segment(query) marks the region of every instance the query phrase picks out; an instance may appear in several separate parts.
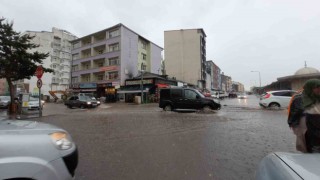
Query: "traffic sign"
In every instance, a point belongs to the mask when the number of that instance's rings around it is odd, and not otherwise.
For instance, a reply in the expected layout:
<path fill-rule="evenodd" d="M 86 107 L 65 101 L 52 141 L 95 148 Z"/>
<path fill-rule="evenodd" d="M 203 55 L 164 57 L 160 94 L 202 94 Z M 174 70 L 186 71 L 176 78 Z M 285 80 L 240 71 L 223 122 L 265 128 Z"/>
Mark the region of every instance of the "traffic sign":
<path fill-rule="evenodd" d="M 38 79 L 42 79 L 41 78 L 44 72 L 42 65 L 39 65 L 36 70 L 35 75 L 36 75 Z"/>
<path fill-rule="evenodd" d="M 40 79 L 38 79 L 37 83 L 37 87 L 40 89 L 42 86 L 42 80 Z"/>

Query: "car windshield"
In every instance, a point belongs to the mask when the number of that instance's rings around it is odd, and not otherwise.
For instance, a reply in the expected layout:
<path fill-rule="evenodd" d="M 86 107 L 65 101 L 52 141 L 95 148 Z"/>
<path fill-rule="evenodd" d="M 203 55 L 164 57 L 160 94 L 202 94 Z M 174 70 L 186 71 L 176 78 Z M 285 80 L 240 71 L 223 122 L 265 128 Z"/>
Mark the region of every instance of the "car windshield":
<path fill-rule="evenodd" d="M 86 96 L 80 96 L 79 100 L 84 101 L 88 101 L 93 100 L 92 97 Z"/>

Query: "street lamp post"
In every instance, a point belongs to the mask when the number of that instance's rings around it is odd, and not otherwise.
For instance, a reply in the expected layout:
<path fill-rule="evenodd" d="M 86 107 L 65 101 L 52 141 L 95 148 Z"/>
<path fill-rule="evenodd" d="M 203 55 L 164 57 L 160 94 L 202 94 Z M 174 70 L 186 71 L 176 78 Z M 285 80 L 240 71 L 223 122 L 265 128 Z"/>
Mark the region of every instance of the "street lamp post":
<path fill-rule="evenodd" d="M 261 90 L 261 78 L 260 71 L 250 71 L 253 72 L 258 72 L 259 74 L 259 94 Z"/>

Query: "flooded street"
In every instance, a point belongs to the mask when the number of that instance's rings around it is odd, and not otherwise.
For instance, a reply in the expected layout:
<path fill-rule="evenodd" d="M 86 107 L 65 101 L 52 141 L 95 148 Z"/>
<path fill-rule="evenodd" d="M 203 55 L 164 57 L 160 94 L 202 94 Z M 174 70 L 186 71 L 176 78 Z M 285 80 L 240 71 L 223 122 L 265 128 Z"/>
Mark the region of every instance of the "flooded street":
<path fill-rule="evenodd" d="M 250 95 L 248 99 L 229 99 L 221 100 L 222 110 L 210 113 L 192 112 L 165 112 L 155 104 L 134 105 L 121 103 L 109 104 L 104 104 L 97 108 L 85 110 L 79 109 L 68 109 L 62 104 L 46 104 L 41 121 L 57 125 L 69 131 L 79 147 L 79 166 L 76 173 L 76 179 L 168 179 L 176 180 L 181 179 L 253 179 L 257 165 L 264 156 L 274 151 L 295 152 L 294 137 L 287 125 L 286 110 L 271 110 L 261 109 L 258 104 L 258 98 Z"/>

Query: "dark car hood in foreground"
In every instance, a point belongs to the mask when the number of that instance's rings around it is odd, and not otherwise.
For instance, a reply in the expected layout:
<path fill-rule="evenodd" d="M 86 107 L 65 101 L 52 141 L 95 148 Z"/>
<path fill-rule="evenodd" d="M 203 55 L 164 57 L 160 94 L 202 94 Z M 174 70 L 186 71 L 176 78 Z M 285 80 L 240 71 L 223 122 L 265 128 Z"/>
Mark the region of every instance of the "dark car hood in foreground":
<path fill-rule="evenodd" d="M 41 132 L 49 133 L 51 132 L 61 131 L 65 132 L 62 129 L 52 125 L 44 123 L 34 121 L 16 120 L 0 120 L 0 134 L 3 133 L 8 133 L 9 131 L 13 132 L 18 131 L 22 134 L 22 133 Z"/>
<path fill-rule="evenodd" d="M 276 152 L 270 154 L 263 158 L 258 167 L 256 174 L 256 180 L 272 180 L 276 179 L 287 180 L 302 180 L 300 179 L 309 180 L 313 180 L 320 179 L 320 169 L 319 171 L 320 163 L 320 154 L 308 154 L 294 153 Z"/>

